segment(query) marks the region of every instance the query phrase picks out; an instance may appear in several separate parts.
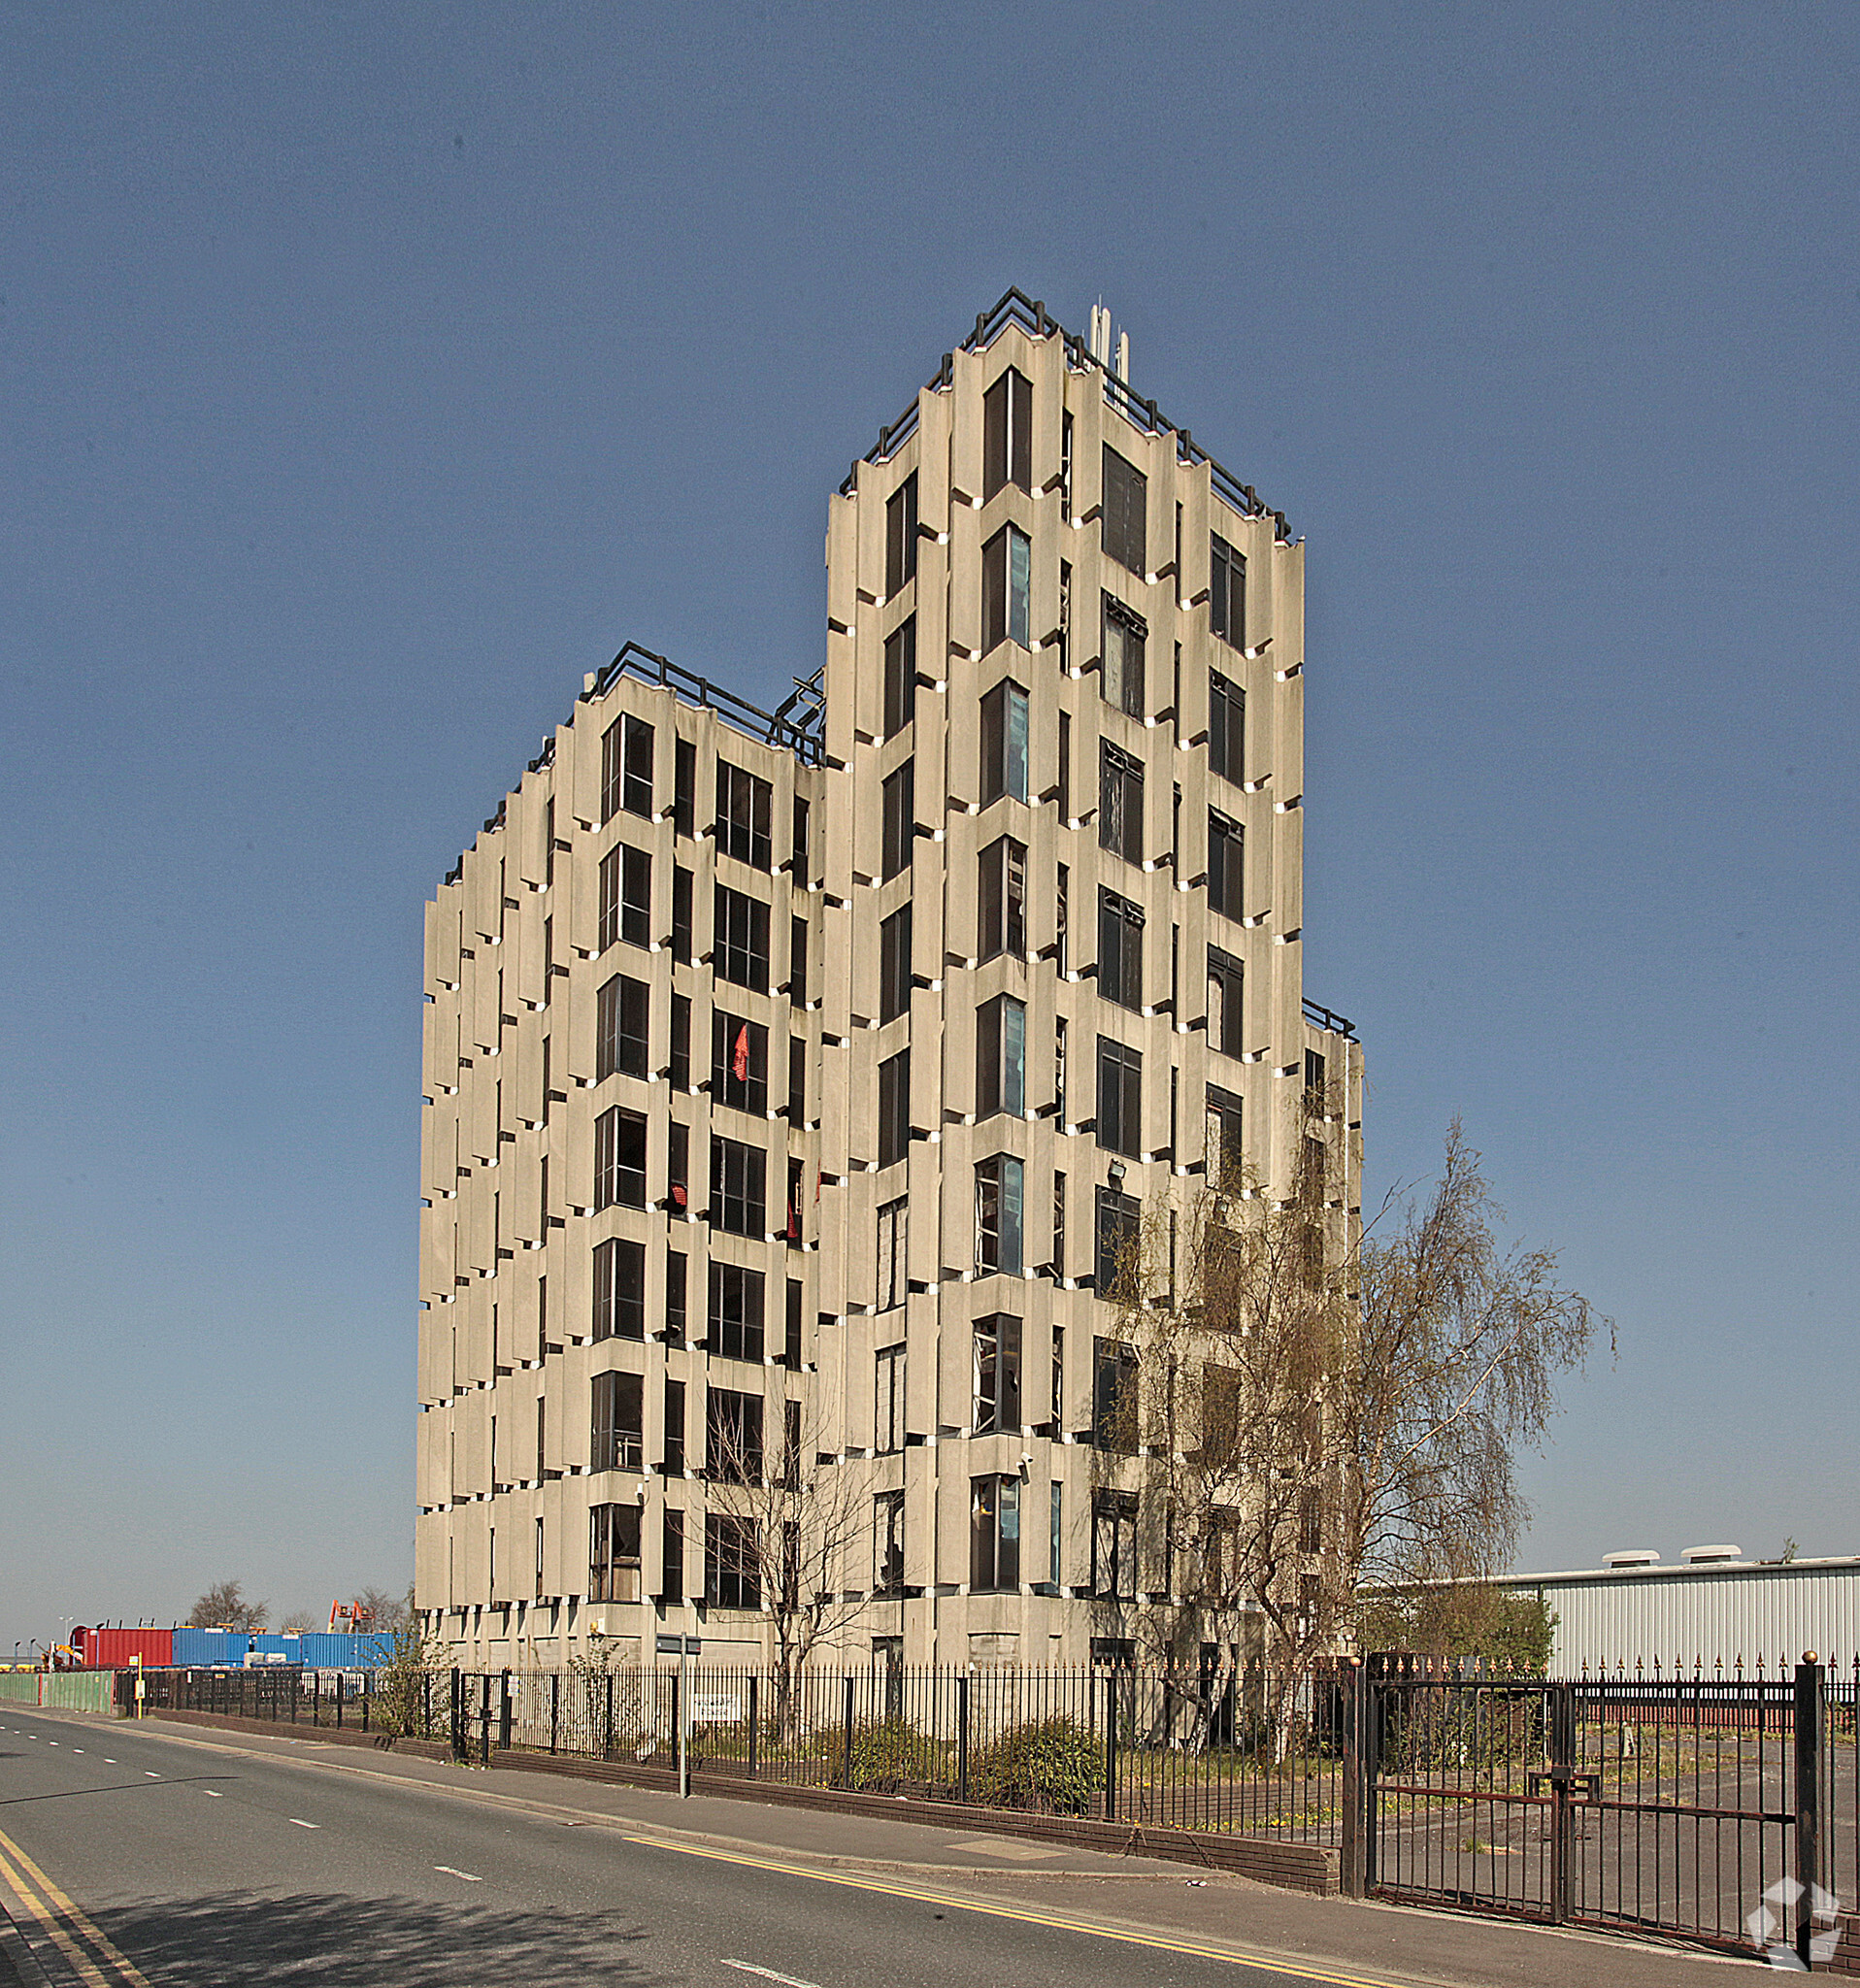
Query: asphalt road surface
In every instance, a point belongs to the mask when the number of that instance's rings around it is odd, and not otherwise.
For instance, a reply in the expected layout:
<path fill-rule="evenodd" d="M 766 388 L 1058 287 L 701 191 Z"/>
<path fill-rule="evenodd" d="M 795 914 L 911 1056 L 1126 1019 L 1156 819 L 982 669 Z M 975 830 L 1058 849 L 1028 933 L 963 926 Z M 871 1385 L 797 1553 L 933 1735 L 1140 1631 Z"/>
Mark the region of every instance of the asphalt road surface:
<path fill-rule="evenodd" d="M 1364 1982 L 1342 1969 L 1246 1964 L 1139 1930 L 1117 1938 L 1032 1904 L 978 1896 L 972 1904 L 901 1878 L 801 1869 L 771 1858 L 676 1845 L 631 1828 L 579 1827 L 492 1807 L 416 1784 L 378 1781 L 260 1757 L 219 1755 L 140 1726 L 49 1715 L 0 1702 L 0 1902 L 17 1929 L 0 1943 L 0 1985 L 41 1976 L 55 1988 L 299 1982 L 464 1988 L 477 1984 L 692 1984 L 696 1987 L 951 1988 L 1142 1983 L 1147 1988 Z"/>

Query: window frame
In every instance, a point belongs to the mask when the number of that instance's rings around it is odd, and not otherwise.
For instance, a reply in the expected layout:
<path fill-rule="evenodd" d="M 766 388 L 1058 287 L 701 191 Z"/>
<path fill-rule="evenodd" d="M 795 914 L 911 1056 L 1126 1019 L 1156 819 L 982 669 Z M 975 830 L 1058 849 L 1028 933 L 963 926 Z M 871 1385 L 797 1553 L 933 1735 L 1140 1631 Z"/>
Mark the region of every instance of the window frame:
<path fill-rule="evenodd" d="M 1146 912 L 1142 905 L 1101 885 L 1099 892 L 1097 986 L 1101 997 L 1130 1011 L 1143 1012 L 1144 954 Z"/>
<path fill-rule="evenodd" d="M 1004 956 L 1026 960 L 1026 845 L 1012 836 L 1001 836 L 979 854 L 978 931 L 978 962 Z"/>
<path fill-rule="evenodd" d="M 1126 715 L 1141 720 L 1146 713 L 1146 658 L 1147 625 L 1144 617 L 1108 592 L 1101 595 L 1101 649 L 1100 684 L 1102 699 Z"/>
<path fill-rule="evenodd" d="M 1101 547 L 1104 556 L 1141 578 L 1146 578 L 1146 475 L 1106 442 L 1103 446 L 1101 488 Z"/>
<path fill-rule="evenodd" d="M 1145 763 L 1108 738 L 1100 740 L 1099 847 L 1140 868 L 1144 860 L 1143 840 L 1145 828 Z"/>
<path fill-rule="evenodd" d="M 1033 389 L 1030 381 L 1015 367 L 1008 366 L 983 393 L 983 456 L 982 502 L 988 502 L 1003 489 L 1011 486 L 1030 495 L 1032 488 L 1032 457 Z"/>
<path fill-rule="evenodd" d="M 767 1153 L 764 1147 L 713 1133 L 711 1140 L 711 1186 L 708 1215 L 711 1228 L 757 1240 L 767 1240 Z"/>
<path fill-rule="evenodd" d="M 1024 1162 L 1014 1154 L 997 1153 L 975 1163 L 975 1267 L 977 1276 L 1024 1276 Z"/>
<path fill-rule="evenodd" d="M 713 837 L 718 852 L 764 874 L 771 874 L 773 859 L 772 818 L 773 783 L 717 755 Z"/>
<path fill-rule="evenodd" d="M 1027 690 L 1011 677 L 1003 677 L 980 700 L 980 805 L 985 807 L 1002 797 L 1024 803 L 1028 800 L 1029 773 L 1029 702 Z"/>
<path fill-rule="evenodd" d="M 1095 1063 L 1096 1084 L 1096 1143 L 1101 1149 L 1131 1159 L 1142 1159 L 1143 1120 L 1143 1051 L 1102 1034 L 1098 1037 Z"/>

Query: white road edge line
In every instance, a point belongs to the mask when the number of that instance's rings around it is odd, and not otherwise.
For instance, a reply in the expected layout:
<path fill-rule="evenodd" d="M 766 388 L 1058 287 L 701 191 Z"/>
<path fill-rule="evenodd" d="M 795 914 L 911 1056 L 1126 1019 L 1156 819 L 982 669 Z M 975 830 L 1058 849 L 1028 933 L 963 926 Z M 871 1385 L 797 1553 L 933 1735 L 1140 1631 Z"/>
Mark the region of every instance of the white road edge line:
<path fill-rule="evenodd" d="M 721 1965 L 780 1984 L 783 1984 L 783 1988 L 817 1988 L 817 1984 L 810 1983 L 775 1971 L 740 1960 L 724 1958 Z"/>
<path fill-rule="evenodd" d="M 436 1872 L 453 1875 L 467 1882 L 482 1882 L 482 1877 L 459 1870 L 454 1867 L 440 1866 L 434 1868 Z"/>
<path fill-rule="evenodd" d="M 320 1829 L 321 1825 L 299 1818 L 292 1817 L 288 1819 L 293 1825 L 311 1830 Z"/>

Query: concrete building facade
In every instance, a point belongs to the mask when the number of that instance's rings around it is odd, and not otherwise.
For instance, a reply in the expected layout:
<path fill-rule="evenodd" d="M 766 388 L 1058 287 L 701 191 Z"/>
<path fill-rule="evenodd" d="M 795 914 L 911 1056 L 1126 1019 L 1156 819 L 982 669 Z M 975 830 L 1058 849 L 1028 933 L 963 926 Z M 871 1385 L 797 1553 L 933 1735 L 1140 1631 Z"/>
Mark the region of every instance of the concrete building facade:
<path fill-rule="evenodd" d="M 1302 975 L 1304 550 L 1283 522 L 1111 369 L 1108 314 L 1082 341 L 1014 292 L 986 315 L 829 501 L 826 659 L 779 712 L 765 713 L 637 648 L 598 673 L 427 908 L 417 1552 L 417 1604 L 463 1661 L 494 1667 L 563 1662 L 597 1634 L 623 1652 L 701 1619 L 707 1655 L 760 1660 L 772 1636 L 770 1577 L 720 1477 L 758 1475 L 834 1511 L 832 1644 L 917 1662 L 1085 1661 L 1115 1605 L 1117 1518 L 1089 1466 L 1116 1326 L 1103 1288 L 1143 1207 L 1194 1192 L 1212 1154 L 1237 1154 L 1265 1193 L 1318 1176 L 1341 1236 L 1359 1201 L 1361 1052 L 1348 1023 L 1306 999 Z"/>

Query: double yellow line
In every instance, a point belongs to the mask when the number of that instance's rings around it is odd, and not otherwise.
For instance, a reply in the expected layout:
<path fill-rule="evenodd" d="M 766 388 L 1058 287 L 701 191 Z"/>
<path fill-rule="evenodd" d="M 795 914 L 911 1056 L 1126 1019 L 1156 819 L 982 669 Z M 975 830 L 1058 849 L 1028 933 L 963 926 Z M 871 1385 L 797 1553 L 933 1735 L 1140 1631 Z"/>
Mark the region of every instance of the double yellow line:
<path fill-rule="evenodd" d="M 0 1831 L 0 1879 L 23 1911 L 62 1951 L 87 1988 L 150 1988 L 146 1976 L 17 1844 Z"/>
<path fill-rule="evenodd" d="M 970 1895 L 705 1847 L 648 1835 L 623 1833 L 623 1840 L 689 1856 L 946 1906 L 967 1912 L 1112 1940 L 1132 1946 L 1212 1960 L 1335 1988 L 1399 1988 L 1383 1978 L 1341 1971 L 1310 1963 L 1217 1943 L 1036 1910 Z"/>

